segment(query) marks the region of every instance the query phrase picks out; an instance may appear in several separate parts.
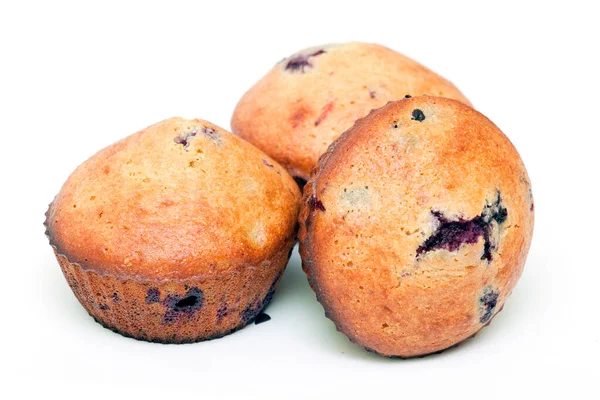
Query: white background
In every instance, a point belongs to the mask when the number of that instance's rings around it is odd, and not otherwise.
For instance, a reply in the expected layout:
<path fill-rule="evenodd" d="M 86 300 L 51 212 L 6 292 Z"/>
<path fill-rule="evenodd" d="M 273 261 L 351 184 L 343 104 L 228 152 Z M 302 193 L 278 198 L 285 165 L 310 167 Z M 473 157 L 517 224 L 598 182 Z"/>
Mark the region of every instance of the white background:
<path fill-rule="evenodd" d="M 491 2 L 365 1 L 356 3 L 297 0 L 290 2 L 204 2 L 180 3 L 74 2 L 0 2 L 0 66 L 1 260 L 0 398 L 22 398 L 29 394 L 53 398 L 165 398 L 343 398 L 540 398 L 555 394 L 565 398 L 599 398 L 600 357 L 599 307 L 600 279 L 599 117 L 598 13 L 591 8 L 595 2 Z M 453 81 L 480 111 L 492 119 L 513 140 L 528 168 L 536 201 L 536 223 L 533 243 L 523 276 L 501 314 L 474 339 L 442 354 L 421 359 L 391 360 L 371 354 L 348 342 L 324 316 L 301 271 L 298 255 L 294 254 L 268 313 L 273 319 L 218 340 L 190 345 L 157 345 L 124 338 L 96 324 L 79 305 L 65 281 L 47 243 L 42 224 L 46 207 L 73 169 L 99 149 L 150 124 L 172 116 L 207 119 L 228 129 L 231 113 L 240 96 L 278 61 L 303 47 L 352 40 L 378 42 L 406 54 Z"/>

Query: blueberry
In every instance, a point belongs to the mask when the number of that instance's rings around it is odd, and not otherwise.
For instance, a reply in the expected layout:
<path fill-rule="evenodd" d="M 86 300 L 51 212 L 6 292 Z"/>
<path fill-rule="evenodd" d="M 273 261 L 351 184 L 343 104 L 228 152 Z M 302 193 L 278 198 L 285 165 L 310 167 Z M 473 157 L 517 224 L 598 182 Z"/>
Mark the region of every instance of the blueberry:
<path fill-rule="evenodd" d="M 207 134 L 205 135 L 213 136 L 217 134 L 217 131 L 215 129 L 208 127 L 203 127 L 202 129 L 202 133 Z"/>
<path fill-rule="evenodd" d="M 149 288 L 147 291 L 147 295 L 144 301 L 148 304 L 155 303 L 160 301 L 160 293 L 158 289 L 156 288 Z"/>
<path fill-rule="evenodd" d="M 462 245 L 469 244 L 474 244 L 478 242 L 479 238 L 484 235 L 485 225 L 480 215 L 472 220 L 464 220 L 452 221 L 443 216 L 440 212 L 435 211 L 431 213 L 439 221 L 439 227 L 417 250 L 417 256 L 427 252 L 439 249 L 444 249 L 450 251 L 457 251 Z"/>
<path fill-rule="evenodd" d="M 484 240 L 484 249 L 481 259 L 489 262 L 492 261 L 492 250 L 496 249 L 491 239 L 491 233 L 493 228 L 492 221 L 496 221 L 499 224 L 503 224 L 506 220 L 508 216 L 508 212 L 502 203 L 499 190 L 496 201 L 491 204 L 487 204 L 481 214 L 469 220 L 459 219 L 455 221 L 447 218 L 440 211 L 432 211 L 432 215 L 438 220 L 438 227 L 435 232 L 420 245 L 416 252 L 416 256 L 418 257 L 425 253 L 441 249 L 449 251 L 455 251 L 464 245 L 477 243 L 482 236 Z"/>
<path fill-rule="evenodd" d="M 305 55 L 298 55 L 289 60 L 286 65 L 285 70 L 290 70 L 291 72 L 298 71 L 304 73 L 305 67 L 313 67 L 313 65 L 309 62 L 309 58 L 318 56 L 326 52 L 322 49 L 311 54 Z"/>
<path fill-rule="evenodd" d="M 161 304 L 167 308 L 163 317 L 163 322 L 167 324 L 173 323 L 178 318 L 185 315 L 190 316 L 203 305 L 204 297 L 203 293 L 198 287 L 190 288 L 183 297 L 176 295 L 167 295 Z"/>
<path fill-rule="evenodd" d="M 190 313 L 198 309 L 202 306 L 203 302 L 203 293 L 198 287 L 193 287 L 187 292 L 183 298 L 182 298 L 177 295 L 169 295 L 165 302 L 167 306 L 176 312 L 185 312 Z"/>
<path fill-rule="evenodd" d="M 322 202 L 314 195 L 313 195 L 309 198 L 308 203 L 308 204 L 312 211 L 313 210 L 317 209 L 322 211 L 325 212 L 326 210 Z"/>
<path fill-rule="evenodd" d="M 479 298 L 480 308 L 480 323 L 484 323 L 488 322 L 491 318 L 494 312 L 496 307 L 499 294 L 498 292 L 493 290 L 492 286 L 487 286 L 484 290 L 483 295 Z"/>
<path fill-rule="evenodd" d="M 414 109 L 412 112 L 412 118 L 410 119 L 415 120 L 421 122 L 425 119 L 425 116 L 423 112 L 419 109 Z"/>
<path fill-rule="evenodd" d="M 174 139 L 174 143 L 183 145 L 184 149 L 186 149 L 186 151 L 189 146 L 189 142 L 190 138 L 196 136 L 197 132 L 195 129 L 175 137 Z"/>

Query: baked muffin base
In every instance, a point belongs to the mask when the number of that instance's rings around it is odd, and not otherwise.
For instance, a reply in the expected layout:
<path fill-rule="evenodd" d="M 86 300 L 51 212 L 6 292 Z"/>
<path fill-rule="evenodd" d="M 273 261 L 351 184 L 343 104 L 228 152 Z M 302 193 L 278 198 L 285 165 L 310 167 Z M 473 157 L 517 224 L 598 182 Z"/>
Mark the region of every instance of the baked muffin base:
<path fill-rule="evenodd" d="M 186 279 L 172 279 L 158 280 L 123 277 L 100 273 L 72 262 L 53 245 L 55 255 L 66 279 L 76 297 L 90 315 L 104 327 L 124 336 L 151 342 L 181 344 L 220 338 L 242 328 L 253 321 L 269 305 L 290 256 L 294 241 L 291 237 L 270 260 L 263 261 L 259 266 L 244 265 L 226 274 L 217 275 L 197 276 Z"/>

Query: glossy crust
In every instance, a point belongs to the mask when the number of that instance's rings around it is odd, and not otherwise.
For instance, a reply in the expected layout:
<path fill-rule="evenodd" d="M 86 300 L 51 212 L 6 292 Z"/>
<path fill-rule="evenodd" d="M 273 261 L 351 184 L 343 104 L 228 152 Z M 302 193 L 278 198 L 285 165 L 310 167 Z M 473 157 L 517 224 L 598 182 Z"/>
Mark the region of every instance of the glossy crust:
<path fill-rule="evenodd" d="M 127 336 L 145 340 L 168 343 L 184 343 L 219 337 L 246 325 L 268 304 L 287 262 L 295 237 L 300 194 L 296 184 L 281 166 L 247 142 L 206 121 L 174 118 L 151 126 L 104 149 L 79 166 L 69 178 L 49 208 L 46 221 L 46 232 L 67 281 L 86 310 L 100 323 Z"/>
<path fill-rule="evenodd" d="M 420 64 L 401 54 L 380 45 L 363 43 L 348 43 L 339 45 L 328 45 L 303 50 L 280 62 L 246 93 L 239 102 L 232 117 L 232 131 L 254 144 L 282 164 L 292 175 L 307 180 L 319 157 L 333 140 L 353 125 L 356 119 L 364 116 L 371 110 L 385 105 L 388 101 L 401 99 L 406 95 L 430 95 L 448 97 L 470 104 L 460 91 L 449 82 Z"/>
<path fill-rule="evenodd" d="M 491 320 L 503 306 L 521 274 L 530 244 L 534 220 L 532 195 L 526 170 L 515 148 L 501 131 L 483 115 L 460 102 L 448 99 L 424 96 L 389 103 L 360 120 L 332 144 L 320 160 L 305 188 L 300 220 L 299 241 L 304 270 L 326 314 L 350 340 L 382 355 L 406 358 L 438 352 L 471 337 Z"/>

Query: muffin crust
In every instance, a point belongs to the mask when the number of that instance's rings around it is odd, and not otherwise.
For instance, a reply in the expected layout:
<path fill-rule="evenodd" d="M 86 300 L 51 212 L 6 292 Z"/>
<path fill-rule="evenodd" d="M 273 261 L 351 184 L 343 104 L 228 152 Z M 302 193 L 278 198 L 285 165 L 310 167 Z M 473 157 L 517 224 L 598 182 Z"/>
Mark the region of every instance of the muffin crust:
<path fill-rule="evenodd" d="M 326 314 L 350 340 L 382 355 L 406 358 L 438 352 L 471 337 L 491 321 L 504 304 L 521 274 L 530 244 L 533 227 L 533 200 L 526 170 L 515 148 L 501 131 L 485 117 L 465 104 L 450 99 L 422 96 L 389 103 L 360 120 L 332 144 L 320 160 L 305 188 L 300 220 L 299 241 L 304 270 Z"/>
<path fill-rule="evenodd" d="M 46 232 L 65 276 L 76 296 L 92 316 L 102 324 L 125 335 L 151 341 L 179 343 L 218 337 L 245 325 L 258 315 L 271 299 L 295 241 L 296 225 L 300 194 L 295 182 L 278 163 L 241 139 L 206 121 L 174 118 L 151 126 L 100 151 L 75 170 L 50 206 L 46 221 Z"/>
<path fill-rule="evenodd" d="M 348 43 L 337 45 L 326 45 L 303 50 L 280 62 L 246 93 L 238 103 L 231 122 L 232 131 L 254 144 L 278 161 L 296 178 L 307 180 L 319 157 L 334 139 L 353 125 L 356 119 L 367 115 L 370 110 L 385 105 L 388 101 L 400 99 L 407 95 L 430 95 L 448 97 L 470 104 L 468 100 L 449 82 L 420 64 L 401 54 L 380 45 L 363 43 Z"/>

